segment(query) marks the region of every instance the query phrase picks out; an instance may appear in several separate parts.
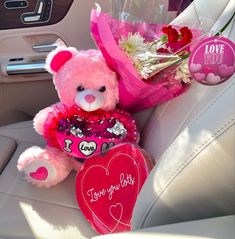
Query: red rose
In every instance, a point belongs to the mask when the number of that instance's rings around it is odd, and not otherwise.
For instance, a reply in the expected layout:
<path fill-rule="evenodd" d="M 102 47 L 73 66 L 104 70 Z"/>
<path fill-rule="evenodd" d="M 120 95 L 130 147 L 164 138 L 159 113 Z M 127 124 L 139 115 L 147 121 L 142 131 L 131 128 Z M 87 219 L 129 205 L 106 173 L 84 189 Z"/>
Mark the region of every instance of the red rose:
<path fill-rule="evenodd" d="M 181 32 L 182 37 L 181 41 L 183 45 L 185 45 L 191 42 L 193 36 L 191 31 L 188 27 L 184 27 L 180 29 L 180 34 Z"/>
<path fill-rule="evenodd" d="M 166 26 L 168 27 L 163 27 L 162 30 L 162 32 L 166 34 L 168 38 L 168 41 L 171 42 L 177 42 L 179 37 L 179 34 L 177 30 L 171 26 Z"/>

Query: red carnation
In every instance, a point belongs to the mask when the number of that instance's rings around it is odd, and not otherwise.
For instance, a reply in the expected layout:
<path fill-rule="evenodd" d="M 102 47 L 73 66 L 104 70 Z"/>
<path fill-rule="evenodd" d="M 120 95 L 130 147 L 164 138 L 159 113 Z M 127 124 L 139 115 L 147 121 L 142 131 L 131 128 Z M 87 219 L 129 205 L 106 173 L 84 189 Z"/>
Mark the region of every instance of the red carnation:
<path fill-rule="evenodd" d="M 170 42 L 174 42 L 174 43 L 178 41 L 179 35 L 178 31 L 176 29 L 171 26 L 166 26 L 168 27 L 163 27 L 162 30 L 162 32 L 166 34 L 168 38 L 169 43 Z"/>
<path fill-rule="evenodd" d="M 168 27 L 163 27 L 162 30 L 162 32 L 166 34 L 167 36 L 168 34 L 168 32 L 173 28 L 170 26 L 166 26 Z"/>
<path fill-rule="evenodd" d="M 185 45 L 191 42 L 193 36 L 191 31 L 188 27 L 184 27 L 180 29 L 180 32 L 182 36 L 182 40 L 180 41 L 184 44 L 182 45 Z"/>

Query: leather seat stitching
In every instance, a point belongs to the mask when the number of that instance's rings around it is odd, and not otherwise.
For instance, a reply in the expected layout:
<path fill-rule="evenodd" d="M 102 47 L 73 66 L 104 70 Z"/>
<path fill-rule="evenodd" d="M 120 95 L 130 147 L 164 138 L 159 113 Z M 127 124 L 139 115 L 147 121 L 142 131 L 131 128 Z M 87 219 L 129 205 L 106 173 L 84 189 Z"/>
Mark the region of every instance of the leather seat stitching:
<path fill-rule="evenodd" d="M 182 170 L 190 161 L 190 159 L 194 158 L 205 145 L 210 143 L 210 141 L 212 142 L 218 135 L 223 133 L 223 130 L 226 130 L 226 127 L 228 127 L 234 123 L 235 119 L 233 118 L 225 124 L 219 129 L 208 139 L 186 158 L 187 159 L 183 162 L 181 164 L 172 174 L 168 179 L 166 183 L 163 185 L 163 189 L 159 192 L 159 196 L 153 201 L 147 209 L 146 212 L 143 217 L 144 220 L 139 221 L 139 228 L 140 226 L 140 225 L 144 225 L 146 220 L 147 220 L 147 216 L 150 212 L 151 210 L 158 201 L 158 200 L 167 187 L 171 182 L 173 178 L 177 176 Z M 188 128 L 192 127 L 193 123 L 194 125 L 198 120 L 203 115 L 227 92 L 235 83 L 233 83 L 224 89 L 222 93 L 215 98 L 196 118 L 191 122 Z M 167 152 L 176 144 L 172 144 L 166 152 Z M 160 161 L 155 170 L 156 171 L 159 166 L 161 162 Z"/>
<path fill-rule="evenodd" d="M 163 184 L 162 190 L 158 193 L 158 197 L 152 201 L 152 202 L 145 212 L 146 212 L 142 217 L 143 220 L 138 224 L 138 228 L 143 227 L 148 217 L 148 216 L 152 210 L 153 207 L 155 207 L 159 200 L 159 199 L 161 196 L 176 177 L 181 173 L 183 169 L 187 167 L 199 153 L 203 151 L 203 149 L 213 142 L 216 139 L 223 134 L 231 127 L 235 124 L 235 118 L 233 118 L 230 120 L 216 131 L 212 136 L 205 141 L 191 154 L 185 159 L 182 163 L 172 174 L 164 185 Z"/>

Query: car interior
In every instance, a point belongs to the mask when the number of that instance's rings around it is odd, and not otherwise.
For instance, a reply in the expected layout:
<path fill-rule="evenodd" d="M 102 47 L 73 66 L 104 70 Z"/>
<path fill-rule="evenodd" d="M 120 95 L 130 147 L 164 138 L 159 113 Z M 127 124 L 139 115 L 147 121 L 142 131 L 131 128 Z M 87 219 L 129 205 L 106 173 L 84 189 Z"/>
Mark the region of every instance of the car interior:
<path fill-rule="evenodd" d="M 77 204 L 74 188 L 76 172 L 72 173 L 63 183 L 49 189 L 39 189 L 28 183 L 17 169 L 17 160 L 23 151 L 33 145 L 44 146 L 46 141 L 34 131 L 32 120 L 38 111 L 58 101 L 58 96 L 53 84 L 51 75 L 45 71 L 44 67 L 46 55 L 56 47 L 58 42 L 82 50 L 96 47 L 90 35 L 90 13 L 96 2 L 101 6 L 102 11 L 108 11 L 110 1 L 76 0 L 26 0 L 2 0 L 0 4 L 0 162 L 0 238 L 5 239 L 54 238 L 58 239 L 87 238 L 103 239 L 124 238 L 212 238 L 231 239 L 235 237 L 235 74 L 225 83 L 214 86 L 205 86 L 194 81 L 187 92 L 174 99 L 147 110 L 134 114 L 140 134 L 140 146 L 148 152 L 156 164 L 145 182 L 137 199 L 131 221 L 131 232 L 98 235 L 86 220 Z M 200 22 L 204 33 L 222 28 L 235 12 L 235 0 L 195 0 L 188 2 L 188 6 L 171 22 L 175 24 L 184 22 Z M 235 43 L 235 24 L 234 17 L 222 34 Z M 158 0 L 167 4 L 172 0 Z"/>

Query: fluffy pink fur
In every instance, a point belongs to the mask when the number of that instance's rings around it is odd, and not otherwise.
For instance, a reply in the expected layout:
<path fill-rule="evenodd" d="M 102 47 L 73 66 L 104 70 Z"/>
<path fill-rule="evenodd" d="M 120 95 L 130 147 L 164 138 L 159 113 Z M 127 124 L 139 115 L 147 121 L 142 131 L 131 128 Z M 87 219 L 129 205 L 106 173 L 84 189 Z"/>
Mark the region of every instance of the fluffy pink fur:
<path fill-rule="evenodd" d="M 53 110 L 53 106 L 49 106 L 51 107 L 48 107 L 38 112 L 34 118 L 33 123 L 35 131 L 40 135 L 43 135 L 44 127 L 45 120 L 47 119 L 48 113 L 52 112 Z"/>
<path fill-rule="evenodd" d="M 65 105 L 70 106 L 75 105 L 75 97 L 77 93 L 77 87 L 82 84 L 85 89 L 94 89 L 99 90 L 99 88 L 105 85 L 107 90 L 104 92 L 105 102 L 106 102 L 102 109 L 107 110 L 111 110 L 115 108 L 118 101 L 118 86 L 116 74 L 108 68 L 104 59 L 101 54 L 98 50 L 78 51 L 74 48 L 67 48 L 67 50 L 72 52 L 73 57 L 64 64 L 57 73 L 52 70 L 50 66 L 51 59 L 58 54 L 58 51 L 64 51 L 64 48 L 59 48 L 50 54 L 47 61 L 47 67 L 48 71 L 54 73 L 54 83 L 60 99 Z"/>
<path fill-rule="evenodd" d="M 53 168 L 56 173 L 57 174 L 53 177 L 52 178 L 49 174 L 49 179 L 42 182 L 38 181 L 34 181 L 27 173 L 26 175 L 26 179 L 33 184 L 39 187 L 43 187 L 48 188 L 55 185 L 60 182 L 64 180 L 72 170 L 72 161 L 71 157 L 67 155 L 67 154 L 60 150 L 55 148 L 50 148 L 48 147 L 44 149 L 38 148 L 40 147 L 33 146 L 25 151 L 20 157 L 18 161 L 18 165 L 17 167 L 19 171 L 23 171 L 27 168 L 33 168 L 34 164 L 38 162 L 39 159 L 41 161 L 43 166 L 47 165 Z"/>
<path fill-rule="evenodd" d="M 104 98 L 104 103 L 101 109 L 106 110 L 111 110 L 115 108 L 118 101 L 118 86 L 116 74 L 110 70 L 106 64 L 104 59 L 99 51 L 95 50 L 82 51 L 78 52 L 75 48 L 59 47 L 48 55 L 46 66 L 47 70 L 54 75 L 53 80 L 61 102 L 57 104 L 64 104 L 68 106 L 73 106 L 75 103 L 75 99 L 79 92 L 77 88 L 81 85 L 86 89 L 97 90 Z M 27 180 L 33 184 L 40 187 L 51 187 L 64 180 L 73 168 L 79 171 L 81 168 L 81 164 L 75 162 L 71 156 L 69 156 L 60 149 L 46 147 L 44 150 L 38 147 L 31 147 L 24 152 L 20 157 L 18 163 L 18 169 L 25 172 Z M 43 135 L 45 122 L 49 113 L 55 111 L 55 105 L 54 105 L 40 111 L 35 117 L 34 122 L 34 128 L 39 134 Z M 34 171 L 41 167 L 47 168 L 49 173 L 48 177 L 45 181 L 35 180 L 29 176 L 31 168 Z M 99 89 L 105 85 L 106 89 L 104 92 L 100 93 Z"/>
<path fill-rule="evenodd" d="M 65 51 L 61 51 L 56 54 L 50 63 L 50 67 L 54 72 L 58 72 L 63 65 L 73 57 L 73 55 L 70 51 L 64 50 Z"/>
<path fill-rule="evenodd" d="M 70 57 L 64 57 L 65 54 L 62 55 L 59 53 L 64 52 L 68 52 L 68 55 L 71 55 L 71 53 L 73 58 L 78 52 L 77 49 L 72 47 L 68 47 L 60 46 L 61 47 L 57 47 L 54 51 L 50 52 L 48 56 L 47 55 L 46 63 L 46 67 L 47 71 L 54 75 L 56 73 L 63 67 L 66 62 L 67 62 L 72 58 Z M 55 61 L 59 62 L 60 67 L 59 68 L 55 70 L 53 66 L 56 64 Z M 63 63 L 63 64 L 60 63 L 64 62 Z"/>

